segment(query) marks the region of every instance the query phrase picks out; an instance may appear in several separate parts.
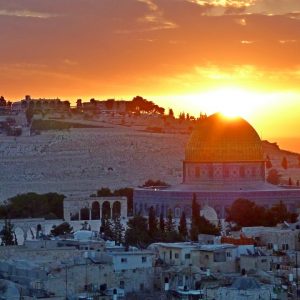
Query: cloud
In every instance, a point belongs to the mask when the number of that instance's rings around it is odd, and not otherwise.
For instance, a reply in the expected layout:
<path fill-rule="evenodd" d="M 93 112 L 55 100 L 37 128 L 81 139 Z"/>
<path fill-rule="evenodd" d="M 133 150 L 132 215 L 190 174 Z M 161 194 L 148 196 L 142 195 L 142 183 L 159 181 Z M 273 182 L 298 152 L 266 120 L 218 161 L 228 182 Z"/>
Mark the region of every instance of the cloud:
<path fill-rule="evenodd" d="M 203 15 L 213 16 L 217 16 L 229 14 L 231 15 L 246 14 L 260 14 L 272 16 L 273 15 L 283 15 L 288 14 L 294 11 L 296 12 L 300 10 L 300 0 L 287 0 L 283 1 L 275 0 L 184 0 L 197 5 L 204 9 Z M 290 16 L 297 18 L 296 14 L 295 16 Z"/>
<path fill-rule="evenodd" d="M 150 13 L 138 18 L 138 22 L 150 25 L 150 27 L 145 29 L 140 29 L 138 30 L 139 32 L 144 31 L 149 31 L 165 29 L 173 29 L 178 27 L 178 25 L 171 21 L 166 19 L 164 16 L 163 11 L 159 8 L 160 7 L 151 0 L 136 0 L 139 2 L 146 4 L 150 12 Z"/>
<path fill-rule="evenodd" d="M 1 10 L 0 11 L 0 16 L 18 17 L 25 18 L 31 18 L 46 19 L 56 17 L 60 16 L 59 15 L 41 12 L 26 10 L 9 10 L 3 9 Z"/>

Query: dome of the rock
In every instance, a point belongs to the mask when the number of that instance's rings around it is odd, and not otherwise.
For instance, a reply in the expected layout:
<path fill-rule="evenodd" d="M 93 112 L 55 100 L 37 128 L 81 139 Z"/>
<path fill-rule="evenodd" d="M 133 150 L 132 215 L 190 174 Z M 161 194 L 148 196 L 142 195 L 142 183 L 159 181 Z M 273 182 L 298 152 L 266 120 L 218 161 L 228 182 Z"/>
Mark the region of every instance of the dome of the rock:
<path fill-rule="evenodd" d="M 263 161 L 263 153 L 261 139 L 255 130 L 247 121 L 240 117 L 231 119 L 224 117 L 221 113 L 217 113 L 202 120 L 200 120 L 191 135 L 186 147 L 185 156 L 185 161 L 188 162 L 202 163 L 213 162 L 246 162 Z"/>

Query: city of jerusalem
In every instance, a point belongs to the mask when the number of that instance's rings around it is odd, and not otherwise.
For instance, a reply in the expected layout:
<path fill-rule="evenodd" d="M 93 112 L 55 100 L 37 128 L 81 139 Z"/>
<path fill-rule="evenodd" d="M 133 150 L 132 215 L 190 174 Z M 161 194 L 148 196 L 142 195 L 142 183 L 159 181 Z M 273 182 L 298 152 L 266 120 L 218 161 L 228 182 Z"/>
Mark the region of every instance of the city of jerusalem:
<path fill-rule="evenodd" d="M 0 0 L 0 300 L 15 300 L 276 300 L 300 299 L 300 12 L 300 0 Z"/>

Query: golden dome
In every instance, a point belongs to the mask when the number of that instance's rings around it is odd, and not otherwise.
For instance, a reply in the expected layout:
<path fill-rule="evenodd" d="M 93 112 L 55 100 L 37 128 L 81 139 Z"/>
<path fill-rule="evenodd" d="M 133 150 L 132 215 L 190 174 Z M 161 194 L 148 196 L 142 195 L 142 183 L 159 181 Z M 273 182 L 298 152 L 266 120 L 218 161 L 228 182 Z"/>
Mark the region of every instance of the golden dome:
<path fill-rule="evenodd" d="M 231 119 L 225 117 L 219 113 L 216 113 L 200 121 L 192 133 L 186 147 L 185 154 L 185 162 L 204 162 L 244 162 L 263 161 L 263 153 L 261 140 L 254 128 L 246 121 L 240 117 Z"/>

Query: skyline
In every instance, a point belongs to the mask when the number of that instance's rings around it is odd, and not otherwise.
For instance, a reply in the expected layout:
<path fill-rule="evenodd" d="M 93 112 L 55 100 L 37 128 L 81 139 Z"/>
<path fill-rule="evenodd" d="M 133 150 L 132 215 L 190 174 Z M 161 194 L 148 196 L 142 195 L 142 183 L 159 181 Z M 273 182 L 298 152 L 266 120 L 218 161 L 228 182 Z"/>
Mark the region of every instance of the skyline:
<path fill-rule="evenodd" d="M 58 97 L 71 100 L 97 98 L 132 99 L 135 95 L 140 95 L 165 107 L 173 107 L 178 114 L 181 110 L 195 115 L 202 111 L 210 114 L 216 111 L 223 111 L 231 107 L 253 124 L 263 138 L 298 138 L 297 128 L 298 124 L 300 89 L 299 85 L 300 77 L 299 39 L 300 33 L 300 4 L 298 0 L 163 0 L 103 0 L 99 1 L 83 0 L 38 1 L 34 0 L 0 0 L 0 55 L 0 92 L 8 99 L 18 100 L 30 93 L 34 97 Z"/>

